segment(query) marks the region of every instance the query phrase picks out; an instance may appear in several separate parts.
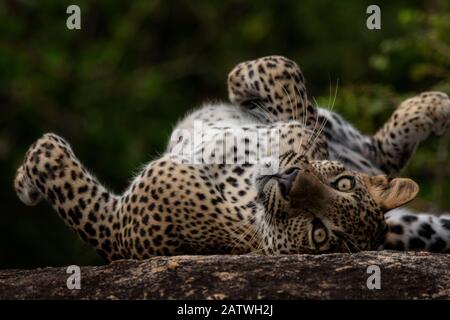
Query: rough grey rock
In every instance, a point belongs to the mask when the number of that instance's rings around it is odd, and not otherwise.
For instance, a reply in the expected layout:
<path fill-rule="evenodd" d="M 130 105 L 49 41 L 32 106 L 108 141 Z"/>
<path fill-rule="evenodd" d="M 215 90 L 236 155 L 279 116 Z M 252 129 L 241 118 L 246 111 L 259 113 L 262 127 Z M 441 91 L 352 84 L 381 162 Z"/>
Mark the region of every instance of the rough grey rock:
<path fill-rule="evenodd" d="M 365 252 L 350 254 L 263 256 L 252 255 L 234 256 L 193 256 L 155 257 L 144 261 L 126 260 L 118 261 L 108 265 L 96 267 L 81 267 L 81 290 L 69 290 L 66 285 L 67 277 L 66 268 L 46 268 L 30 270 L 0 270 L 0 299 L 448 299 L 450 295 L 450 255 L 413 252 L 405 253 L 383 251 L 381 252 Z M 368 289 L 366 284 L 369 276 L 366 269 L 371 265 L 380 266 L 381 276 L 381 289 Z"/>

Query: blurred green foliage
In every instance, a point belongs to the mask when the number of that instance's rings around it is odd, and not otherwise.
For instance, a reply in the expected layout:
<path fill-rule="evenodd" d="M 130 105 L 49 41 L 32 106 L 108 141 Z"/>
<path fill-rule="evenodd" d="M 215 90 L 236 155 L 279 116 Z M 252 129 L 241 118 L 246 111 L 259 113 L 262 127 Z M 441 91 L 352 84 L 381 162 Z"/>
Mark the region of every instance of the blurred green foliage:
<path fill-rule="evenodd" d="M 53 131 L 65 137 L 86 166 L 96 173 L 100 181 L 120 193 L 141 165 L 162 152 L 172 127 L 186 111 L 208 100 L 226 100 L 226 76 L 233 66 L 242 61 L 270 54 L 282 54 L 298 62 L 307 78 L 309 90 L 321 106 L 328 106 L 338 80 L 339 84 L 334 108 L 365 133 L 373 133 L 388 117 L 397 104 L 404 98 L 425 90 L 438 89 L 450 93 L 450 6 L 445 0 L 421 1 L 379 1 L 382 13 L 382 30 L 367 30 L 366 23 L 368 1 L 241 1 L 179 0 L 119 1 L 5 0 L 0 3 L 0 162 L 1 169 L 0 192 L 2 218 L 0 222 L 0 268 L 103 263 L 92 250 L 69 231 L 47 203 L 31 208 L 25 207 L 14 194 L 12 183 L 15 173 L 29 145 L 43 133 Z M 413 177 L 422 185 L 421 198 L 415 205 L 424 208 L 450 209 L 450 199 L 444 196 L 450 193 L 448 140 L 433 138 L 421 146 L 405 174 Z M 66 7 L 77 3 L 82 9 L 82 29 L 74 32 L 66 28 Z"/>

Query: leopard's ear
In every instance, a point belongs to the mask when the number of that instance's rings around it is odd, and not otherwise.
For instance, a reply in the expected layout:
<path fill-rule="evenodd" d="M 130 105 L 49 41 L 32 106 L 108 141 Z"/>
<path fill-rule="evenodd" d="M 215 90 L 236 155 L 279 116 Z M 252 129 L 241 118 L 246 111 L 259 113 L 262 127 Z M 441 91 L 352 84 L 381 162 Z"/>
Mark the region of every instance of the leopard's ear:
<path fill-rule="evenodd" d="M 388 210 L 396 208 L 405 204 L 415 199 L 419 191 L 419 187 L 417 183 L 410 179 L 404 178 L 389 179 L 386 175 L 379 175 L 377 176 L 365 176 L 364 180 L 367 187 L 374 200 L 378 203 L 383 210 Z"/>

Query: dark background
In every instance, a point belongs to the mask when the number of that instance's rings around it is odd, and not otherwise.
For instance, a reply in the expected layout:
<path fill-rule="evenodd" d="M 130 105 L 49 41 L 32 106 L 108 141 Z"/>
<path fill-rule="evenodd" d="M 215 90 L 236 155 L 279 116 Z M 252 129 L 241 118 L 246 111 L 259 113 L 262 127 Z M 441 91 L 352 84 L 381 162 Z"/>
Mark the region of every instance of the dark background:
<path fill-rule="evenodd" d="M 450 94 L 450 10 L 448 1 L 378 1 L 382 14 L 382 30 L 366 29 L 366 9 L 373 1 L 244 1 L 178 0 L 121 1 L 3 0 L 0 6 L 0 268 L 98 264 L 104 262 L 69 230 L 45 202 L 33 207 L 27 207 L 18 200 L 13 189 L 14 175 L 29 145 L 44 133 L 50 131 L 58 133 L 67 139 L 80 159 L 104 183 L 117 193 L 122 192 L 139 167 L 162 152 L 175 121 L 188 110 L 208 100 L 226 100 L 226 76 L 233 66 L 242 61 L 272 54 L 283 54 L 299 63 L 306 77 L 309 93 L 323 106 L 329 106 L 330 90 L 333 94 L 338 80 L 339 86 L 334 108 L 364 132 L 373 133 L 387 118 L 401 100 L 425 90 L 440 90 Z M 414 208 L 441 211 L 450 209 L 450 187 L 449 134 L 441 138 L 432 138 L 421 146 L 404 174 L 415 179 L 421 184 L 420 197 L 413 204 Z M 66 29 L 66 7 L 71 4 L 80 5 L 82 12 L 82 30 Z"/>

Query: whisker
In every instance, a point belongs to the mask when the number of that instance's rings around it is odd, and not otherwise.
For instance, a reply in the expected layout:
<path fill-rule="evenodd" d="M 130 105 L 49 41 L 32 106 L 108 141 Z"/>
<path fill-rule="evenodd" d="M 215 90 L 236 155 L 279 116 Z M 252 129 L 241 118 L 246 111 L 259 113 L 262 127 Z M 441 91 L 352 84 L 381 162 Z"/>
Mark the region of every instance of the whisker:
<path fill-rule="evenodd" d="M 308 114 L 307 108 L 303 100 L 302 105 L 302 123 L 303 127 L 306 127 L 306 121 Z M 304 136 L 302 135 L 297 153 L 299 153 L 301 148 L 303 144 L 303 140 Z M 301 94 L 296 83 L 294 83 L 295 88 L 297 91 L 300 98 L 301 96 Z M 305 108 L 306 110 L 306 118 L 305 115 Z M 298 113 L 298 108 L 297 110 L 297 115 Z"/>
<path fill-rule="evenodd" d="M 357 250 L 358 251 L 362 251 L 354 242 L 347 238 L 345 240 L 350 242 Z"/>
<path fill-rule="evenodd" d="M 252 104 L 262 112 L 262 116 L 264 116 L 266 121 L 272 122 L 272 119 L 269 117 L 272 116 L 257 103 L 254 101 L 252 101 Z"/>
<path fill-rule="evenodd" d="M 318 122 L 318 111 L 316 114 L 316 119 L 314 127 L 312 131 L 312 133 L 307 142 L 307 147 L 310 146 L 311 138 L 312 140 L 316 133 L 316 130 L 315 132 Z M 313 99 L 315 104 L 316 110 L 317 108 L 318 110 L 319 106 L 314 96 Z M 310 150 L 307 149 L 305 153 Z M 319 129 L 320 127 L 322 125 L 319 125 Z"/>
<path fill-rule="evenodd" d="M 329 110 L 329 108 L 331 104 L 331 99 L 332 93 L 331 89 L 332 87 L 331 78 L 330 74 L 328 74 L 329 78 L 329 98 L 327 107 Z"/>
<path fill-rule="evenodd" d="M 334 160 L 341 162 L 342 158 L 342 155 L 340 154 L 336 154 L 336 157 L 338 157 Z"/>
<path fill-rule="evenodd" d="M 305 150 L 303 150 L 305 151 L 301 154 L 304 155 L 308 152 L 312 145 L 310 145 L 311 139 L 315 136 L 315 132 L 318 122 L 318 111 L 316 114 L 316 118 L 314 127 L 310 136 L 308 139 Z M 316 105 L 316 108 L 318 108 L 318 105 L 316 100 L 314 96 L 313 99 Z M 320 128 L 320 125 L 319 126 Z"/>
<path fill-rule="evenodd" d="M 294 119 L 295 119 L 294 108 L 293 108 L 291 99 L 286 90 L 283 85 L 282 87 L 284 92 L 288 98 L 290 103 L 291 111 L 293 118 Z"/>
<path fill-rule="evenodd" d="M 266 227 L 264 224 L 258 223 L 255 228 L 255 225 L 248 226 L 243 233 L 234 239 L 234 241 L 227 246 L 232 248 L 232 252 L 239 244 L 246 243 L 252 247 L 251 252 L 259 251 L 262 244 L 262 241 L 256 241 L 257 244 L 255 248 L 254 241 L 257 236 L 265 234 Z M 232 229 L 232 233 L 238 233 L 242 231 L 242 230 L 239 226 Z"/>
<path fill-rule="evenodd" d="M 241 244 L 245 243 L 245 238 L 253 233 L 257 233 L 258 231 L 251 227 L 247 227 L 244 232 L 239 235 L 234 239 L 232 243 L 228 244 L 227 247 L 231 247 L 231 252 L 235 252 L 233 251 Z M 242 229 L 239 227 L 237 227 L 231 230 L 234 233 L 240 233 Z M 253 245 L 250 240 L 248 244 L 252 246 Z M 252 237 L 250 238 L 253 238 L 253 234 Z"/>
<path fill-rule="evenodd" d="M 314 144 L 322 132 L 322 131 L 326 124 L 328 119 L 325 118 L 320 125 L 318 131 L 314 133 L 313 134 L 311 137 L 313 139 L 310 145 L 309 144 L 310 149 Z M 310 142 L 311 141 L 308 141 L 308 145 Z M 317 106 L 317 103 L 316 104 Z"/>
<path fill-rule="evenodd" d="M 303 124 L 305 128 L 306 127 L 308 114 L 307 112 L 308 100 L 308 95 L 305 87 L 303 102 L 302 111 L 302 116 L 306 114 L 305 118 L 304 116 L 304 120 Z M 301 95 L 299 91 L 300 97 Z"/>
<path fill-rule="evenodd" d="M 295 99 L 295 103 L 294 107 L 295 111 L 295 116 L 293 120 L 296 121 L 297 121 L 299 115 L 298 112 L 298 106 L 299 102 L 298 101 L 297 96 L 298 95 L 294 94 Z M 296 82 L 294 82 L 294 88 L 299 94 L 299 92 Z M 300 96 L 299 97 L 300 99 Z"/>
<path fill-rule="evenodd" d="M 265 110 L 262 104 L 260 104 L 256 103 L 258 102 L 252 101 L 253 105 L 254 105 L 262 111 L 264 116 L 266 116 L 266 118 L 270 123 L 276 122 L 276 120 L 272 114 L 269 111 Z"/>
<path fill-rule="evenodd" d="M 348 253 L 352 253 L 351 250 L 348 245 L 344 239 L 341 239 L 348 251 Z"/>
<path fill-rule="evenodd" d="M 347 243 L 345 242 L 347 241 L 358 251 L 363 251 L 351 240 L 350 239 L 344 232 L 338 230 L 334 230 L 334 233 L 346 244 L 347 248 L 349 248 Z"/>
<path fill-rule="evenodd" d="M 320 128 L 311 145 L 312 146 L 313 146 L 318 137 L 322 134 L 323 130 L 328 122 L 328 118 L 325 118 Z M 334 98 L 332 103 L 331 108 L 328 109 L 331 111 L 332 111 L 334 107 L 337 95 L 338 88 L 339 84 L 339 80 L 337 80 L 337 83 L 335 89 L 335 93 Z"/>
<path fill-rule="evenodd" d="M 262 222 L 259 223 L 259 229 L 263 228 L 262 229 L 261 231 L 262 237 L 261 241 L 259 241 L 256 251 L 264 251 L 263 245 L 263 241 L 265 234 L 266 236 L 266 231 L 268 228 L 270 232 L 270 224 L 271 223 L 267 224 L 267 215 L 270 214 L 269 211 L 265 211 L 264 214 L 262 221 Z"/>

